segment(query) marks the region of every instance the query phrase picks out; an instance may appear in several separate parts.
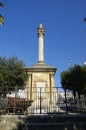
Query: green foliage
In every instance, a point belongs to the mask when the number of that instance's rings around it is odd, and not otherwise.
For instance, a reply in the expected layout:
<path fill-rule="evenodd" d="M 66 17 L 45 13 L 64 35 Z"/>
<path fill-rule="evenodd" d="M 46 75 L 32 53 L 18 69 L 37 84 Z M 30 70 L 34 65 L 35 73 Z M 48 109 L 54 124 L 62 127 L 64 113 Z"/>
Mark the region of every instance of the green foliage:
<path fill-rule="evenodd" d="M 74 65 L 74 66 L 65 71 L 64 70 L 61 74 L 61 83 L 63 88 L 66 89 L 74 91 L 73 92 L 73 93 L 77 92 L 79 94 L 77 95 L 84 94 L 86 93 L 86 65 L 81 66 L 77 65 Z"/>
<path fill-rule="evenodd" d="M 3 91 L 8 89 L 9 91 L 13 90 L 11 91 L 15 90 L 15 88 L 19 89 L 20 88 L 24 88 L 24 86 L 26 82 L 27 78 L 27 74 L 25 70 L 25 66 L 23 62 L 23 61 L 17 59 L 19 58 L 15 57 L 11 57 L 7 59 L 5 58 L 0 57 L 0 90 L 1 90 Z"/>
<path fill-rule="evenodd" d="M 61 74 L 61 83 L 64 89 L 68 89 L 69 88 L 70 78 L 69 71 L 63 71 Z"/>
<path fill-rule="evenodd" d="M 84 21 L 86 24 L 86 18 L 85 16 Z"/>
<path fill-rule="evenodd" d="M 1 2 L 0 1 L 0 6 L 3 7 L 4 7 L 3 3 Z"/>
<path fill-rule="evenodd" d="M 0 13 L 0 24 L 3 25 L 4 25 L 4 18 Z M 4 7 L 4 6 L 2 2 L 0 2 L 0 7 Z"/>
<path fill-rule="evenodd" d="M 82 68 L 83 78 L 82 76 L 83 80 L 83 84 L 84 88 L 83 86 L 82 91 L 86 97 L 86 65 L 84 65 L 80 68 Z"/>

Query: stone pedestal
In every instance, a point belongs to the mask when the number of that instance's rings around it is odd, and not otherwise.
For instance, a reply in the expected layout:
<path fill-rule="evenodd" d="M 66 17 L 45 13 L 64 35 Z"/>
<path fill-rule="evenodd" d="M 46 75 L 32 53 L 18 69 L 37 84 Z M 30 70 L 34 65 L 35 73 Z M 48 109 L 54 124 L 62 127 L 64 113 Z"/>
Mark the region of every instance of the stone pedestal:
<path fill-rule="evenodd" d="M 40 97 L 42 101 L 41 102 L 41 107 L 42 111 L 47 111 L 45 110 L 49 108 L 48 107 L 51 103 L 51 106 L 54 102 L 54 88 L 55 90 L 54 86 L 55 88 L 54 83 L 54 75 L 56 71 L 56 68 L 50 66 L 46 64 L 40 64 L 38 63 L 28 68 L 26 68 L 26 70 L 28 74 L 27 91 L 28 89 L 28 98 L 29 100 L 33 100 L 32 107 L 29 109 L 28 107 L 28 110 L 33 109 L 35 108 L 36 110 L 33 110 L 37 112 L 38 109 L 39 112 L 40 106 Z"/>

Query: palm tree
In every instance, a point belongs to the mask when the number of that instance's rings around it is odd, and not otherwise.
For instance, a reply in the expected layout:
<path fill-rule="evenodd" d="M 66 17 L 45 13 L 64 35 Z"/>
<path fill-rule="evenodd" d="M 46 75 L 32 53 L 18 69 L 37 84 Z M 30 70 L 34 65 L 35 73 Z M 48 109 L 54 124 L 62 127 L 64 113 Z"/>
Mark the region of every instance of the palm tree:
<path fill-rule="evenodd" d="M 0 25 L 4 25 L 4 18 L 0 13 Z M 2 2 L 0 2 L 0 7 L 4 7 L 4 6 Z"/>
<path fill-rule="evenodd" d="M 85 16 L 84 21 L 86 24 L 86 18 Z"/>

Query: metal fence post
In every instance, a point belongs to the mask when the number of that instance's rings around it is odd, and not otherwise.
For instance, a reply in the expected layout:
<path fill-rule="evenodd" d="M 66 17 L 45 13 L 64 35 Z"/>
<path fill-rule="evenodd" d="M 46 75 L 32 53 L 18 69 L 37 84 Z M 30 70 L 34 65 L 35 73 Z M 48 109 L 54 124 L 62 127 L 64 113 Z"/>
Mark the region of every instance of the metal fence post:
<path fill-rule="evenodd" d="M 67 100 L 66 89 L 65 90 L 65 98 L 66 110 L 67 115 L 68 115 L 68 111 Z"/>
<path fill-rule="evenodd" d="M 40 115 L 42 111 L 41 110 L 41 87 L 40 90 Z"/>

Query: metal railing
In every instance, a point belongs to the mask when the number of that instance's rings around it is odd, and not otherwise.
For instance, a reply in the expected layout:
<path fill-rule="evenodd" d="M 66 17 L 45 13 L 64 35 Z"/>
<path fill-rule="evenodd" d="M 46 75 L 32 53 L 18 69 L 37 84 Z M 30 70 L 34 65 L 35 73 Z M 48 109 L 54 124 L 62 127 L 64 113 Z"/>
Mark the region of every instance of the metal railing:
<path fill-rule="evenodd" d="M 0 98 L 0 114 L 12 113 L 15 114 L 45 114 L 66 113 L 66 114 L 75 112 L 77 113 L 82 112 L 86 112 L 86 100 L 84 96 L 82 95 L 80 99 L 77 96 L 75 100 L 70 90 L 65 92 L 61 87 L 56 88 L 52 87 L 53 88 L 47 87 L 34 87 L 32 88 L 27 88 L 24 90 L 18 90 L 16 93 L 15 91 L 10 94 L 9 94 L 7 90 L 5 91 L 0 92 L 1 93 Z M 4 94 L 5 92 L 5 96 Z"/>

